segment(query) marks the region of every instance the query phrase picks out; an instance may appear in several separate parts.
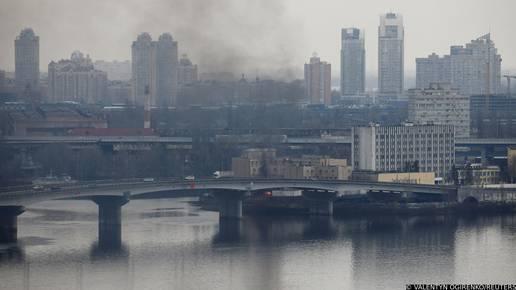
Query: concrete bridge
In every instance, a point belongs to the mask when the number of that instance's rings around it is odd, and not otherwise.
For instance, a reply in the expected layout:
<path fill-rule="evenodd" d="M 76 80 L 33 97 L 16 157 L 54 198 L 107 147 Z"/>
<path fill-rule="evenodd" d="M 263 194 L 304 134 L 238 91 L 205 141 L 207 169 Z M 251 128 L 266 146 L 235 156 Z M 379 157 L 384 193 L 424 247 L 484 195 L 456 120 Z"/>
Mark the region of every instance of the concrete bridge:
<path fill-rule="evenodd" d="M 219 204 L 219 219 L 237 219 L 242 217 L 242 201 L 246 194 L 284 188 L 303 190 L 303 195 L 308 201 L 310 215 L 333 215 L 333 201 L 337 195 L 367 193 L 367 191 L 396 192 L 407 194 L 430 194 L 444 196 L 455 196 L 457 188 L 448 186 L 375 182 L 335 181 L 278 179 L 234 178 L 231 179 L 205 179 L 188 181 L 175 179 L 146 180 L 142 179 L 95 181 L 53 186 L 43 190 L 35 190 L 31 188 L 15 188 L 5 190 L 0 193 L 0 243 L 17 241 L 17 216 L 23 213 L 25 206 L 42 201 L 60 199 L 90 199 L 99 206 L 99 244 L 105 242 L 119 244 L 121 240 L 121 207 L 133 197 L 147 193 L 163 192 L 183 190 L 212 192 Z"/>

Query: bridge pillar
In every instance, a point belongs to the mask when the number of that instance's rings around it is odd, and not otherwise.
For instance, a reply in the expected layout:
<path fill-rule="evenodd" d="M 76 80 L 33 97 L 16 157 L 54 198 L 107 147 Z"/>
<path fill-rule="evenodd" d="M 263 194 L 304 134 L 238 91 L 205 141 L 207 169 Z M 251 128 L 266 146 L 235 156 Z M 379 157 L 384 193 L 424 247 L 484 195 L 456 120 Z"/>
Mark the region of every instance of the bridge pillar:
<path fill-rule="evenodd" d="M 310 215 L 319 216 L 333 216 L 333 201 L 336 197 L 336 192 L 323 191 L 313 190 L 303 190 L 303 195 L 308 202 L 309 212 Z"/>
<path fill-rule="evenodd" d="M 24 206 L 0 206 L 0 244 L 11 243 L 16 243 L 17 239 L 17 216 L 24 212 Z"/>
<path fill-rule="evenodd" d="M 245 192 L 241 191 L 233 190 L 218 190 L 213 193 L 218 202 L 219 214 L 219 219 L 238 219 L 242 218 L 242 203 Z"/>
<path fill-rule="evenodd" d="M 121 246 L 121 207 L 129 201 L 126 196 L 98 196 L 92 197 L 92 201 L 96 203 L 99 209 L 98 222 L 98 246 L 102 248 L 117 248 Z"/>

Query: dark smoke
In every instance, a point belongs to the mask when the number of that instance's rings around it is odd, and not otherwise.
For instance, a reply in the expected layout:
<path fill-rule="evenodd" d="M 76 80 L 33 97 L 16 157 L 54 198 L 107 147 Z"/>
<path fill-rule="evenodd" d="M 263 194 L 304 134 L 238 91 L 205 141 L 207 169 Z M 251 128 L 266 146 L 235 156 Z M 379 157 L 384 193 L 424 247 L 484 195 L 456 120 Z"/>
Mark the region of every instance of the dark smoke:
<path fill-rule="evenodd" d="M 156 21 L 157 26 L 170 30 L 179 42 L 181 51 L 186 51 L 199 65 L 202 71 L 214 72 L 221 71 L 228 71 L 236 74 L 245 73 L 252 75 L 270 76 L 290 79 L 299 74 L 302 69 L 302 63 L 295 63 L 296 46 L 302 43 L 302 36 L 298 25 L 287 16 L 283 1 L 271 0 L 172 0 L 154 1 L 153 8 L 141 23 L 143 27 L 148 19 Z"/>
<path fill-rule="evenodd" d="M 23 27 L 32 27 L 40 37 L 41 66 L 44 71 L 49 61 L 68 57 L 73 50 L 78 49 L 91 55 L 93 59 L 123 59 L 130 58 L 130 45 L 140 32 L 149 32 L 155 40 L 162 32 L 170 32 L 179 43 L 180 54 L 187 53 L 193 62 L 198 64 L 201 72 L 232 72 L 236 77 L 245 72 L 251 79 L 258 75 L 263 78 L 268 76 L 283 79 L 289 79 L 302 76 L 303 63 L 298 62 L 306 57 L 297 55 L 304 39 L 301 20 L 295 20 L 286 13 L 285 0 L 116 0 L 90 1 L 62 0 L 2 0 L 0 16 L 3 20 L 0 29 L 0 38 L 10 40 L 1 44 L 7 47 L 9 54 L 4 54 L 0 57 L 15 56 L 10 43 Z"/>

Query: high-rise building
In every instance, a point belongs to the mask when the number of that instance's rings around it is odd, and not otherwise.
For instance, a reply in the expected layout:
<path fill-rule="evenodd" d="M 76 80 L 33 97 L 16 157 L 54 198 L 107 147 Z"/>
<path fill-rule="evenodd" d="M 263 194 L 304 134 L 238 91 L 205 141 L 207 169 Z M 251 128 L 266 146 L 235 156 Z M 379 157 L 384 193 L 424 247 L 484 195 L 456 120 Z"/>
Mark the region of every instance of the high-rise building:
<path fill-rule="evenodd" d="M 381 95 L 397 96 L 403 92 L 404 76 L 404 31 L 402 15 L 394 13 L 388 13 L 380 16 L 380 24 L 378 34 L 378 43 L 379 47 L 378 54 L 378 88 Z"/>
<path fill-rule="evenodd" d="M 156 104 L 162 107 L 171 106 L 175 105 L 177 96 L 178 86 L 178 46 L 177 42 L 173 40 L 172 36 L 168 33 L 163 33 L 159 38 L 156 44 L 156 65 L 157 73 L 156 78 L 157 82 L 156 97 L 157 97 Z"/>
<path fill-rule="evenodd" d="M 156 52 L 155 45 L 149 33 L 142 33 L 137 38 L 137 40 L 132 43 L 132 101 L 134 104 L 143 105 L 145 102 L 146 93 L 147 91 L 154 100 L 156 93 L 156 71 L 155 54 Z"/>
<path fill-rule="evenodd" d="M 92 104 L 101 103 L 106 100 L 107 94 L 107 86 L 108 82 L 106 73 L 95 69 L 89 56 L 84 56 L 80 51 L 74 51 L 69 60 L 61 60 L 57 62 L 52 61 L 48 66 L 48 86 L 49 90 L 48 95 L 50 102 L 74 101 L 83 103 Z"/>
<path fill-rule="evenodd" d="M 409 121 L 418 124 L 454 125 L 455 131 L 455 137 L 470 137 L 470 100 L 468 96 L 461 95 L 457 89 L 452 89 L 449 83 L 433 83 L 425 89 L 413 89 L 409 90 L 409 106 L 408 113 Z"/>
<path fill-rule="evenodd" d="M 358 127 L 353 128 L 353 141 L 352 145 L 353 159 L 353 170 L 364 170 L 388 172 L 418 171 L 419 172 L 435 172 L 436 176 L 445 179 L 450 179 L 450 172 L 455 161 L 455 142 L 454 127 L 450 125 L 419 125 L 407 124 L 403 126 L 380 126 Z"/>
<path fill-rule="evenodd" d="M 310 63 L 304 65 L 305 89 L 305 94 L 307 98 L 311 104 L 320 104 L 329 105 L 331 102 L 331 66 L 329 63 L 322 61 L 314 54 L 310 59 Z"/>
<path fill-rule="evenodd" d="M 178 47 L 177 42 L 173 40 L 172 36 L 167 33 L 162 34 L 157 41 L 152 41 L 151 36 L 147 33 L 141 33 L 132 45 L 132 72 L 133 102 L 136 104 L 144 104 L 146 91 L 150 94 L 151 106 L 166 106 L 175 105 L 177 93 Z"/>
<path fill-rule="evenodd" d="M 431 83 L 450 83 L 451 79 L 450 62 L 450 56 L 446 56 L 440 57 L 434 53 L 427 58 L 416 58 L 416 87 L 421 89 L 429 87 Z"/>
<path fill-rule="evenodd" d="M 450 51 L 450 55 L 446 55 L 442 57 L 433 54 L 426 58 L 416 58 L 416 86 L 419 88 L 426 88 L 430 83 L 437 82 L 446 82 L 451 83 L 452 87 L 459 89 L 460 93 L 466 96 L 488 94 L 496 94 L 501 92 L 501 56 L 498 54 L 493 42 L 490 37 L 490 33 L 469 42 L 464 46 L 451 46 Z"/>
<path fill-rule="evenodd" d="M 186 54 L 183 54 L 179 62 L 178 71 L 178 85 L 180 86 L 193 83 L 197 81 L 198 79 L 198 72 L 197 65 L 193 65 L 193 64 Z"/>
<path fill-rule="evenodd" d="M 35 35 L 34 31 L 30 28 L 27 28 L 22 30 L 18 37 L 15 40 L 15 85 L 16 89 L 19 94 L 25 94 L 29 91 L 34 91 L 38 90 L 39 84 L 39 37 Z"/>
<path fill-rule="evenodd" d="M 341 78 L 340 82 L 342 95 L 362 95 L 365 91 L 365 56 L 364 33 L 360 29 L 354 28 L 346 28 L 341 30 Z"/>
<path fill-rule="evenodd" d="M 501 57 L 498 53 L 489 34 L 477 38 L 464 46 L 452 46 L 450 50 L 451 58 L 451 83 L 455 86 L 460 89 L 461 93 L 466 95 L 481 94 L 495 94 L 500 92 L 501 86 Z"/>

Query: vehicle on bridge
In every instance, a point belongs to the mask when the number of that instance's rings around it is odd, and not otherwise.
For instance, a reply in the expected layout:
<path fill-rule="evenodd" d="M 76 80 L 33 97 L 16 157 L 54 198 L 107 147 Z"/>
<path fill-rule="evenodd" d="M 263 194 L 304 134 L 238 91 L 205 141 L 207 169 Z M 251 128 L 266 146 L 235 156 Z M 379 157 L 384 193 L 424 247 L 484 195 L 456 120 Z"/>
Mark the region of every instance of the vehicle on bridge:
<path fill-rule="evenodd" d="M 213 177 L 218 179 L 219 178 L 226 178 L 233 177 L 234 175 L 233 171 L 216 171 L 213 173 Z"/>
<path fill-rule="evenodd" d="M 39 184 L 35 185 L 31 188 L 36 191 L 41 191 L 45 189 L 45 187 L 41 185 L 37 185 Z"/>
<path fill-rule="evenodd" d="M 62 186 L 76 183 L 77 181 L 72 179 L 70 176 L 65 174 L 60 176 L 56 176 L 51 173 L 50 174 L 44 177 L 35 178 L 32 182 L 33 186 L 32 189 L 37 191 L 46 190 L 54 190 L 58 189 Z"/>

